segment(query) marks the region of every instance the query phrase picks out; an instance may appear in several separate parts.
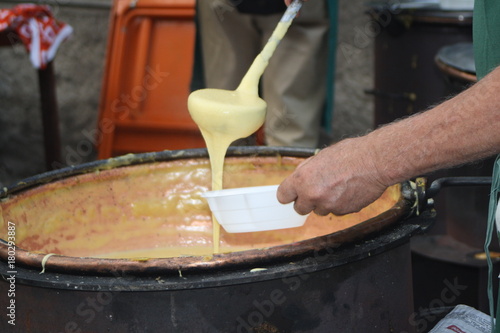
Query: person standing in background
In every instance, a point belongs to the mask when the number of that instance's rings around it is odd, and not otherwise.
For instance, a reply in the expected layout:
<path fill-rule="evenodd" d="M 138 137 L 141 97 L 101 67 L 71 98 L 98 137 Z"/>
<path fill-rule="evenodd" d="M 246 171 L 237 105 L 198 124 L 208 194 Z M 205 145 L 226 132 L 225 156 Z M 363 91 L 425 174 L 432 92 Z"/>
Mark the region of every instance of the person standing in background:
<path fill-rule="evenodd" d="M 270 60 L 261 80 L 261 97 L 268 103 L 267 114 L 264 130 L 265 145 L 318 148 L 324 113 L 331 113 L 331 104 L 325 108 L 328 93 L 327 74 L 332 69 L 329 57 L 329 39 L 330 26 L 328 4 L 336 7 L 336 1 L 318 0 L 304 5 Z M 200 36 L 204 78 L 206 87 L 231 90 L 235 90 L 255 58 L 260 52 L 276 27 L 286 8 L 283 0 L 205 0 L 197 2 L 198 32 Z"/>

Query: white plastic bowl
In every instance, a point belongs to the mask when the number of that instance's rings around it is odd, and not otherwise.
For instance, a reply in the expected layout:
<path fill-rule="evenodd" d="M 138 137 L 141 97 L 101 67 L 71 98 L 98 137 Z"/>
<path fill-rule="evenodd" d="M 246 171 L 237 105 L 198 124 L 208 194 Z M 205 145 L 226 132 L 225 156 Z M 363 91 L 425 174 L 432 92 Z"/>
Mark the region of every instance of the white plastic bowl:
<path fill-rule="evenodd" d="M 293 203 L 287 204 L 282 204 L 277 200 L 276 196 L 278 185 L 272 185 L 270 186 L 262 186 L 228 189 L 216 191 L 209 191 L 202 194 L 207 200 L 211 210 L 217 220 L 228 233 L 235 233 L 263 231 L 299 227 L 305 223 L 307 217 L 299 214 L 293 209 Z"/>

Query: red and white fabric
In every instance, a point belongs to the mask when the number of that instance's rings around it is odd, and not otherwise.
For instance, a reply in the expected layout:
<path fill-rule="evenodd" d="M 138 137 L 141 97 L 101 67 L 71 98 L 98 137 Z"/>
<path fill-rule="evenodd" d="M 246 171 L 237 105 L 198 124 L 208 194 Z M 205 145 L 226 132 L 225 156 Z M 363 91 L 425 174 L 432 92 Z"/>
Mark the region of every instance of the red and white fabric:
<path fill-rule="evenodd" d="M 54 18 L 49 6 L 29 4 L 22 4 L 9 9 L 0 9 L 0 31 L 13 30 L 25 46 L 30 56 L 30 60 L 35 68 L 44 69 L 49 62 L 53 60 L 61 43 L 65 40 L 72 34 L 73 30 L 71 26 Z"/>

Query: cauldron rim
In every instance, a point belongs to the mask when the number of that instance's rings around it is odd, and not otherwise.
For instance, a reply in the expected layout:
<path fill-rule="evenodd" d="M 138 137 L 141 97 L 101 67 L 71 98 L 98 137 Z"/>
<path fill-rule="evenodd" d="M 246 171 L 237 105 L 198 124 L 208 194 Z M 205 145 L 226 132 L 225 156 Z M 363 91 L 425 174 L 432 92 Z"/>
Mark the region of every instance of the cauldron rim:
<path fill-rule="evenodd" d="M 216 254 L 210 260 L 197 256 L 170 258 L 152 258 L 147 260 L 115 259 L 54 255 L 46 259 L 45 268 L 53 272 L 83 274 L 95 274 L 101 276 L 112 276 L 118 274 L 141 275 L 174 274 L 181 272 L 198 272 L 210 270 L 223 270 L 228 268 L 255 267 L 273 263 L 299 260 L 315 252 L 338 248 L 380 231 L 410 215 L 413 204 L 409 199 L 401 196 L 397 203 L 390 209 L 375 217 L 362 222 L 352 227 L 325 235 L 296 242 L 272 247 L 272 255 L 262 249 L 257 249 L 228 253 Z M 95 161 L 48 172 L 28 178 L 0 191 L 0 200 L 16 193 L 57 180 L 92 172 L 134 165 L 183 159 L 200 158 L 207 158 L 208 154 L 205 148 L 196 149 L 178 150 L 126 155 L 103 160 Z M 243 147 L 232 147 L 228 150 L 227 157 L 270 156 L 280 155 L 284 156 L 306 158 L 314 155 L 316 150 L 307 148 L 248 146 Z M 32 252 L 16 247 L 16 264 L 32 268 L 42 269 L 42 263 L 48 254 Z M 8 255 L 8 242 L 0 238 L 0 257 L 3 261 L 7 261 Z"/>
<path fill-rule="evenodd" d="M 393 250 L 406 244 L 413 235 L 421 233 L 435 222 L 435 211 L 425 211 L 421 214 L 412 216 L 403 223 L 396 223 L 374 234 L 367 240 L 344 244 L 330 253 L 323 253 L 313 256 L 312 255 L 302 258 L 296 258 L 292 261 L 269 263 L 256 269 L 250 267 L 233 267 L 229 270 L 203 270 L 192 272 L 178 271 L 171 274 L 162 274 L 162 272 L 155 272 L 148 275 L 139 275 L 120 270 L 104 276 L 71 272 L 58 272 L 48 271 L 41 275 L 39 269 L 22 267 L 16 268 L 16 283 L 45 288 L 76 291 L 96 291 L 103 292 L 185 290 L 219 287 L 272 280 L 306 279 L 313 273 L 349 264 Z M 0 261 L 0 275 L 9 276 L 7 263 Z"/>

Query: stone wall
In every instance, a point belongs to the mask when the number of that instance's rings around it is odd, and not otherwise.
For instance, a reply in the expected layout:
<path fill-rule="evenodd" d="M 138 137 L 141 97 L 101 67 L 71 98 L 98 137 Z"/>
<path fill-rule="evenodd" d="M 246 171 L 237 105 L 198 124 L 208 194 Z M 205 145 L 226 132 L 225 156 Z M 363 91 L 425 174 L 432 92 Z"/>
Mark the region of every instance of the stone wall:
<path fill-rule="evenodd" d="M 86 134 L 92 131 L 96 126 L 102 80 L 104 69 L 110 12 L 109 7 L 111 0 L 82 0 L 73 2 L 52 0 L 43 2 L 52 6 L 53 12 L 59 20 L 69 23 L 74 29 L 73 37 L 62 44 L 54 62 L 55 68 L 62 143 L 63 162 L 70 164 L 78 164 L 95 159 L 95 151 L 88 145 L 81 144 L 88 141 Z M 45 168 L 37 72 L 32 66 L 22 46 L 0 48 L 0 142 L 0 185 L 5 186 L 23 178 L 44 172 Z M 366 132 L 372 125 L 372 98 L 364 94 L 364 90 L 373 86 L 373 39 L 367 29 L 369 20 L 363 0 L 340 1 L 335 100 L 332 141 Z M 14 6 L 14 1 L 0 2 L 0 8 L 8 8 Z"/>
<path fill-rule="evenodd" d="M 84 139 L 83 129 L 93 129 L 96 125 L 100 90 L 104 65 L 106 44 L 108 32 L 109 9 L 74 7 L 65 6 L 63 1 L 46 2 L 50 4 L 56 18 L 71 25 L 75 29 L 72 37 L 60 46 L 54 62 L 57 87 L 57 99 L 59 110 L 63 160 L 72 155 L 78 143 Z M 20 44 L 13 47 L 0 48 L 0 132 L 0 184 L 8 185 L 14 181 L 45 171 L 45 162 L 37 70 L 32 67 L 24 47 Z M 82 155 L 74 154 L 76 158 L 67 161 L 77 164 L 94 159 L 94 151 L 89 151 Z M 14 4 L 0 2 L 1 8 L 9 8 Z"/>

